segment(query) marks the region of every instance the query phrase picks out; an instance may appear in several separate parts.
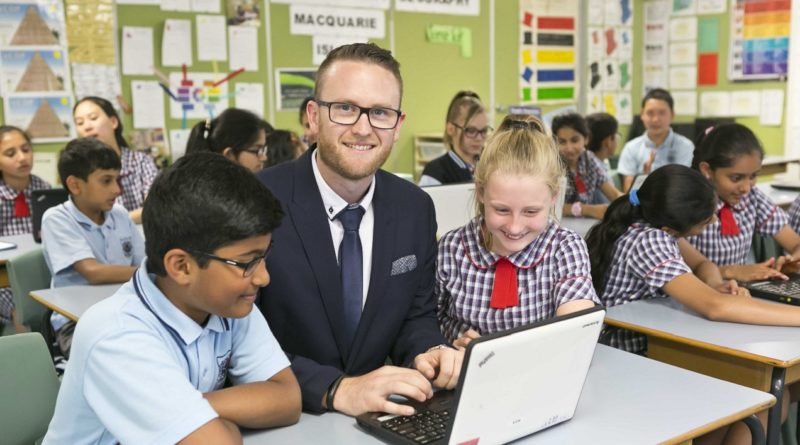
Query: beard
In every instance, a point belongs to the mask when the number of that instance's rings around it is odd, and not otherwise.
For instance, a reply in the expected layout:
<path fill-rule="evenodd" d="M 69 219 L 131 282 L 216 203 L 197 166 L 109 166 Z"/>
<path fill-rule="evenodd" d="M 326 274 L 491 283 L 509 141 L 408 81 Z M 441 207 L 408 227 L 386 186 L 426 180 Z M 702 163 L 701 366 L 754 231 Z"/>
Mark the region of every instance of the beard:
<path fill-rule="evenodd" d="M 320 134 L 318 137 L 318 150 L 321 160 L 332 170 L 338 175 L 345 179 L 354 181 L 363 179 L 372 176 L 384 163 L 391 152 L 391 146 L 387 147 L 379 145 L 371 149 L 368 156 L 351 157 L 347 151 L 351 149 L 342 146 Z"/>

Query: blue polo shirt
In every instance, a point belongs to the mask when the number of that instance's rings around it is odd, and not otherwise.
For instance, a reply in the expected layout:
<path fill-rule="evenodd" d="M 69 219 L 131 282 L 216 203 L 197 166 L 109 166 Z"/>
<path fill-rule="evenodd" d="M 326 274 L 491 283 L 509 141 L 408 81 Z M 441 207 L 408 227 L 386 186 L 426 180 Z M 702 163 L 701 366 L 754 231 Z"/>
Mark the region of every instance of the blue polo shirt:
<path fill-rule="evenodd" d="M 648 137 L 646 132 L 642 135 L 626 143 L 621 153 L 617 169 L 619 174 L 627 176 L 635 176 L 643 173 L 643 165 L 649 158 L 652 150 L 656 150 L 656 155 L 652 166 L 651 172 L 665 165 L 672 164 L 679 164 L 690 167 L 693 157 L 694 145 L 688 138 L 676 133 L 671 128 L 668 135 L 659 147 Z"/>
<path fill-rule="evenodd" d="M 131 279 L 111 297 L 94 305 L 81 317 L 74 334 L 71 354 L 60 389 L 54 415 L 44 440 L 44 444 L 114 444 L 175 443 L 218 416 L 202 393 L 221 389 L 227 376 L 234 385 L 265 381 L 290 365 L 261 313 L 255 309 L 240 320 L 211 315 L 204 327 L 199 325 L 171 303 L 154 283 L 155 275 L 148 274 L 144 262 Z"/>

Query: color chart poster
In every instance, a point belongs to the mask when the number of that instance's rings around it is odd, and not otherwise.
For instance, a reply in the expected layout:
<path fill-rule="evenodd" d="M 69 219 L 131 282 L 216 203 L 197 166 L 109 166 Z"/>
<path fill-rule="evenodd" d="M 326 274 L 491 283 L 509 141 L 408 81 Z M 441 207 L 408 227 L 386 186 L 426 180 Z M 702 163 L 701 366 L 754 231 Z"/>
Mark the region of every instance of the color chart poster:
<path fill-rule="evenodd" d="M 577 37 L 579 5 L 578 0 L 520 0 L 520 17 L 521 21 L 520 32 L 520 99 L 523 104 L 559 103 L 574 103 L 577 95 Z"/>
<path fill-rule="evenodd" d="M 771 79 L 785 77 L 788 72 L 791 0 L 731 0 L 731 26 L 729 80 Z"/>

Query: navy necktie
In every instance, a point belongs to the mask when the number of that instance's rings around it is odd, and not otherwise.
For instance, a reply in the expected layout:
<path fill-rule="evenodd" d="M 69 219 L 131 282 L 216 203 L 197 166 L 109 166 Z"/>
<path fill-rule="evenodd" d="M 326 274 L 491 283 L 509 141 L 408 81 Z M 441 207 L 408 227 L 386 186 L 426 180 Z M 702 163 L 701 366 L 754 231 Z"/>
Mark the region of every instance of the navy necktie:
<path fill-rule="evenodd" d="M 337 219 L 343 224 L 344 234 L 339 250 L 344 316 L 348 348 L 352 344 L 362 311 L 363 269 L 362 249 L 358 231 L 365 210 L 360 206 L 352 207 L 348 206 L 337 215 Z"/>

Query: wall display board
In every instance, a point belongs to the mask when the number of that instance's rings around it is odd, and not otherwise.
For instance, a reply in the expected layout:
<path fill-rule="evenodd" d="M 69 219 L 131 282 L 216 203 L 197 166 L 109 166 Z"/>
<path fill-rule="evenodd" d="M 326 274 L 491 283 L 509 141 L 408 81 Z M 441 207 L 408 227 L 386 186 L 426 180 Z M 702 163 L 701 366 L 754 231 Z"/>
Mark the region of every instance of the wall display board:
<path fill-rule="evenodd" d="M 730 80 L 775 79 L 784 77 L 788 74 L 789 46 L 792 0 L 765 1 L 761 0 L 731 0 L 731 9 L 729 75 Z"/>

